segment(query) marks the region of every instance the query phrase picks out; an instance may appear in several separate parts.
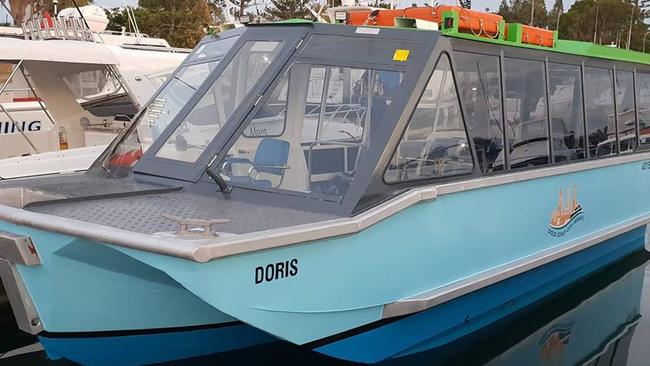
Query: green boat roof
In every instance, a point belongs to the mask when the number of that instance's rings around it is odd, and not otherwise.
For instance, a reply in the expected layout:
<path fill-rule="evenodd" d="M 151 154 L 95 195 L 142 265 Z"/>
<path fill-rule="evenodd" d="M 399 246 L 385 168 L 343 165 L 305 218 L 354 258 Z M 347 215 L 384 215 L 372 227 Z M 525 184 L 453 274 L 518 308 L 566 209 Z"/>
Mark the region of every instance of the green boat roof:
<path fill-rule="evenodd" d="M 476 36 L 471 34 L 446 30 L 440 31 L 445 36 L 475 41 L 529 49 L 588 57 L 650 65 L 650 53 L 644 53 L 636 51 L 594 44 L 589 42 L 557 39 L 554 47 L 548 47 L 510 41 L 498 38 L 489 38 Z M 313 24 L 313 21 L 306 19 L 290 19 L 273 23 L 277 24 Z M 363 27 L 382 28 L 398 28 L 398 27 L 365 26 Z M 430 30 L 408 28 L 399 28 L 420 31 L 432 31 Z M 324 23 L 334 26 L 340 26 L 340 24 Z"/>
<path fill-rule="evenodd" d="M 474 36 L 474 35 L 456 32 L 443 32 L 444 35 L 456 38 L 466 39 L 476 41 L 530 49 L 589 57 L 612 60 L 637 63 L 650 65 L 650 54 L 629 50 L 593 44 L 588 42 L 558 39 L 553 47 L 548 47 L 532 45 L 498 39 L 494 39 Z"/>

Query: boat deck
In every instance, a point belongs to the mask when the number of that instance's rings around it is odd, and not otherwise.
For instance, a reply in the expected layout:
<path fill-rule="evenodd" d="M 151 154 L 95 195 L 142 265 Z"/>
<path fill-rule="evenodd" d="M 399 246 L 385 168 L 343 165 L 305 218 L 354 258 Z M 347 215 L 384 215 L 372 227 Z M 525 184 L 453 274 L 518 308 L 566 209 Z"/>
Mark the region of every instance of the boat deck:
<path fill-rule="evenodd" d="M 309 223 L 337 218 L 337 216 L 287 208 L 222 199 L 216 195 L 212 197 L 179 191 L 175 192 L 148 194 L 105 199 L 80 200 L 76 202 L 64 201 L 45 203 L 25 207 L 30 211 L 108 226 L 140 233 L 149 234 L 163 232 L 174 232 L 178 230 L 178 224 L 162 215 L 170 215 L 186 219 L 212 220 L 217 219 L 228 219 L 228 223 L 213 225 L 214 231 L 240 234 Z"/>
<path fill-rule="evenodd" d="M 177 188 L 160 184 L 136 181 L 132 179 L 125 178 L 121 179 L 108 179 L 88 174 L 80 173 L 70 173 L 72 174 L 51 175 L 18 179 L 0 180 L 0 191 L 5 189 L 16 188 L 22 188 L 45 193 L 55 196 L 67 199 L 73 199 L 106 196 L 136 194 L 148 192 L 176 190 Z M 4 203 L 0 199 L 0 205 Z"/>

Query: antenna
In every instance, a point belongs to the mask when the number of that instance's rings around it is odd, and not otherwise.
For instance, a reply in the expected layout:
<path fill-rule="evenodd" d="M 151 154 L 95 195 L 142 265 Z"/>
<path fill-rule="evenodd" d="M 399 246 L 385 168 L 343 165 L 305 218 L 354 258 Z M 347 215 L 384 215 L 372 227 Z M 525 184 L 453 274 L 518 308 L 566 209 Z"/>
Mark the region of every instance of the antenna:
<path fill-rule="evenodd" d="M 535 1 L 533 0 L 531 0 L 531 13 L 530 26 L 534 26 L 534 7 Z"/>
<path fill-rule="evenodd" d="M 87 23 L 86 19 L 78 6 L 76 0 L 72 0 L 75 7 L 80 16 L 84 23 L 86 27 L 90 30 L 89 24 Z"/>
<path fill-rule="evenodd" d="M 129 23 L 133 28 L 134 32 L 138 38 L 139 37 L 140 37 L 139 27 L 138 27 L 136 19 L 133 11 L 130 6 L 126 5 L 126 0 L 124 0 L 123 3 L 125 7 L 126 10 Z"/>

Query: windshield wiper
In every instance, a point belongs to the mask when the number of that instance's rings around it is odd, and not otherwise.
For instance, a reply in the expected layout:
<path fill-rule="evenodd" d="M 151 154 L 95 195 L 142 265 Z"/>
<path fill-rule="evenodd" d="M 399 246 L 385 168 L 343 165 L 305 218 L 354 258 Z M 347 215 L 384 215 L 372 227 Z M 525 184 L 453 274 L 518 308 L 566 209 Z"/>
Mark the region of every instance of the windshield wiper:
<path fill-rule="evenodd" d="M 213 163 L 217 160 L 218 154 L 216 154 L 211 160 L 208 164 L 204 173 L 206 173 L 217 185 L 222 193 L 229 193 L 232 191 L 232 187 L 228 185 L 228 184 L 219 174 L 212 171 L 212 167 Z"/>

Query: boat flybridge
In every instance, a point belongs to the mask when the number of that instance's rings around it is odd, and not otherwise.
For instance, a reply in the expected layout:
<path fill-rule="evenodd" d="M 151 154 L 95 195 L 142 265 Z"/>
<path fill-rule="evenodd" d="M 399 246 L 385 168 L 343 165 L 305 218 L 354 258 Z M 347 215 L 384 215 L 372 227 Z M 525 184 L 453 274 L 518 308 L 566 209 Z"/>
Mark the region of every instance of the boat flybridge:
<path fill-rule="evenodd" d="M 0 48 L 8 51 L 0 57 L 0 147 L 0 179 L 85 170 L 117 135 L 130 123 L 130 119 L 186 56 L 187 52 L 169 47 L 165 41 L 130 35 L 103 34 L 101 43 L 98 35 L 78 22 L 72 27 L 65 22 L 46 27 L 41 19 L 42 28 L 33 29 L 33 24 L 12 36 L 5 32 L 0 39 Z M 147 39 L 146 44 L 139 43 L 139 39 Z"/>
<path fill-rule="evenodd" d="M 348 25 L 299 21 L 250 25 L 206 37 L 161 87 L 124 134 L 110 145 L 87 172 L 0 182 L 0 272 L 20 328 L 38 336 L 51 358 L 65 357 L 80 363 L 151 363 L 234 349 L 282 339 L 337 358 L 367 363 L 403 357 L 447 344 L 520 310 L 619 259 L 648 247 L 650 215 L 650 155 L 646 138 L 639 137 L 650 123 L 645 112 L 650 106 L 650 55 L 560 39 L 544 30 L 504 22 L 500 18 L 449 6 L 408 10 L 441 28 L 437 31 L 385 26 L 375 23 L 404 17 L 382 10 L 336 17 Z"/>

